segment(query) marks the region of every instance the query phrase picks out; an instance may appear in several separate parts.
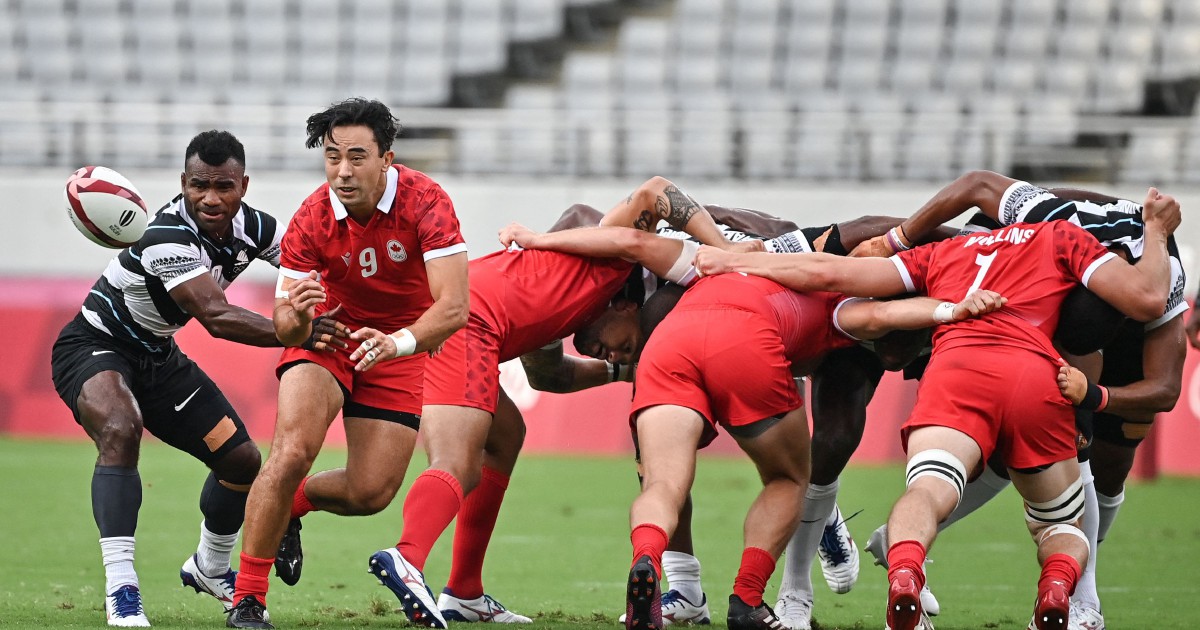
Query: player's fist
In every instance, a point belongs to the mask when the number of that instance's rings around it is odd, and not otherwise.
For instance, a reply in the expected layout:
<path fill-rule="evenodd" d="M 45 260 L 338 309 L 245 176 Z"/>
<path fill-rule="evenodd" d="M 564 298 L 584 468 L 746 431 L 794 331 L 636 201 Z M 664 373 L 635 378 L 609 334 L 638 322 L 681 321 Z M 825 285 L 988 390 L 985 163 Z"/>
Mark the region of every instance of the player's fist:
<path fill-rule="evenodd" d="M 536 233 L 530 229 L 518 223 L 514 222 L 501 229 L 498 236 L 500 241 L 505 248 L 509 248 L 515 243 L 521 247 L 528 247 L 529 241 Z"/>
<path fill-rule="evenodd" d="M 318 280 L 319 276 L 316 271 L 310 271 L 307 277 L 291 284 L 288 290 L 288 300 L 300 320 L 307 322 L 312 320 L 316 305 L 325 302 L 327 297 L 324 288 Z"/>
<path fill-rule="evenodd" d="M 973 317 L 979 317 L 983 315 L 1001 309 L 1008 300 L 995 291 L 979 289 L 970 294 L 962 301 L 955 305 L 953 313 L 953 321 L 961 321 Z"/>
<path fill-rule="evenodd" d="M 398 353 L 394 338 L 376 329 L 363 327 L 350 334 L 351 339 L 361 343 L 350 355 L 350 360 L 359 362 L 355 365 L 355 370 L 361 372 L 367 371 L 379 363 L 396 357 Z"/>
<path fill-rule="evenodd" d="M 699 249 L 693 263 L 700 277 L 728 273 L 732 270 L 732 266 L 737 254 L 706 245 L 702 245 Z"/>
<path fill-rule="evenodd" d="M 1073 405 L 1077 405 L 1083 400 L 1087 390 L 1088 383 L 1086 377 L 1080 370 L 1062 362 L 1060 366 L 1057 382 L 1060 391 Z"/>
<path fill-rule="evenodd" d="M 1172 196 L 1163 194 L 1152 186 L 1148 191 L 1143 206 L 1143 219 L 1146 224 L 1153 224 L 1159 226 L 1162 231 L 1167 234 L 1173 233 L 1181 223 L 1181 215 L 1179 202 Z"/>
<path fill-rule="evenodd" d="M 862 242 L 848 254 L 852 257 L 891 257 L 895 252 L 887 240 L 886 236 L 882 235 Z"/>

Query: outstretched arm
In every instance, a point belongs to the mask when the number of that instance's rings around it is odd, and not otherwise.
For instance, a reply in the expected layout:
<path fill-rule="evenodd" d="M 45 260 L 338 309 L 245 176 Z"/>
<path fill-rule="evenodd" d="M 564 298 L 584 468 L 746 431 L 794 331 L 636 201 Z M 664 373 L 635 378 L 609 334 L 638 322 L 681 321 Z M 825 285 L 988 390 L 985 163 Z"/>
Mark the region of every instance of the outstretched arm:
<path fill-rule="evenodd" d="M 758 211 L 744 208 L 731 208 L 705 203 L 704 208 L 716 222 L 741 232 L 763 238 L 771 238 L 801 229 L 793 222 Z"/>
<path fill-rule="evenodd" d="M 169 290 L 169 295 L 183 311 L 195 317 L 213 337 L 224 339 L 248 345 L 262 347 L 277 347 L 282 344 L 277 337 L 271 320 L 257 313 L 229 303 L 223 291 L 211 275 L 203 273 L 180 284 Z"/>
<path fill-rule="evenodd" d="M 865 297 L 884 297 L 904 293 L 906 289 L 903 279 L 893 262 L 884 258 L 852 258 L 821 253 L 781 254 L 761 253 L 730 253 L 714 248 L 702 247 L 695 259 L 695 265 L 700 275 L 713 275 L 736 272 L 764 277 L 797 291 L 831 291 Z"/>
<path fill-rule="evenodd" d="M 527 249 L 537 249 L 557 251 L 582 256 L 608 258 L 620 258 L 641 264 L 653 273 L 668 280 L 678 282 L 691 266 L 691 253 L 696 244 L 680 240 L 664 238 L 633 229 L 621 227 L 606 227 L 582 228 L 550 233 L 536 233 L 514 222 L 500 232 L 500 241 L 507 247 L 515 243 Z"/>
<path fill-rule="evenodd" d="M 702 243 L 725 249 L 732 248 L 739 251 L 761 251 L 761 243 L 751 240 L 738 245 L 727 241 L 707 210 L 667 179 L 656 175 L 643 183 L 632 194 L 609 211 L 600 222 L 600 226 L 627 227 L 654 234 L 658 220 L 664 220 L 674 228 L 687 233 Z"/>
<path fill-rule="evenodd" d="M 553 344 L 521 356 L 520 360 L 530 385 L 535 390 L 557 393 L 568 393 L 602 385 L 619 380 L 632 380 L 632 370 L 625 366 L 615 366 L 603 360 L 577 357 L 564 353 L 561 340 Z"/>
<path fill-rule="evenodd" d="M 845 303 L 836 313 L 838 328 L 858 339 L 876 339 L 893 330 L 912 330 L 931 327 L 941 323 L 951 323 L 986 314 L 1001 309 L 1007 300 L 997 293 L 987 290 L 977 290 L 957 304 L 926 297 L 918 297 L 887 301 L 859 300 Z"/>

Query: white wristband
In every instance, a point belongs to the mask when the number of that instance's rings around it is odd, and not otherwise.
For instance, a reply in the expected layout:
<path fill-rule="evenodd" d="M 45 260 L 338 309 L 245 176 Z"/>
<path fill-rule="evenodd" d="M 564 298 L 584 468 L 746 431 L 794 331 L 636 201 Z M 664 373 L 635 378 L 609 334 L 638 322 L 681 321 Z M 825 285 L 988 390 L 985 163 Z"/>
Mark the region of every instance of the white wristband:
<path fill-rule="evenodd" d="M 279 274 L 275 291 L 275 299 L 286 299 L 289 297 L 289 293 L 282 288 L 285 275 Z"/>
<path fill-rule="evenodd" d="M 933 318 L 935 322 L 944 323 L 954 321 L 954 311 L 957 305 L 955 303 L 947 302 L 942 302 L 933 310 Z"/>
<path fill-rule="evenodd" d="M 411 355 L 415 352 L 417 345 L 417 340 L 407 328 L 403 328 L 389 335 L 393 340 L 397 349 L 397 356 L 407 356 Z"/>

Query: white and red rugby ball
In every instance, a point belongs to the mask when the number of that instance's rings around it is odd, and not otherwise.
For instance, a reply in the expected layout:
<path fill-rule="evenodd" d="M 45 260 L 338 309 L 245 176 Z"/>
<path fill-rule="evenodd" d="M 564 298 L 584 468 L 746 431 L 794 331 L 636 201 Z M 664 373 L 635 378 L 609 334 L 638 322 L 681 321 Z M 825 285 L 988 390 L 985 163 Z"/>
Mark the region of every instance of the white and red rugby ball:
<path fill-rule="evenodd" d="M 149 219 L 149 213 L 140 193 L 128 179 L 110 168 L 99 166 L 86 166 L 75 171 L 67 180 L 64 193 L 68 215 L 77 229 L 90 240 L 105 247 L 123 249 L 136 243 L 144 233 Z"/>

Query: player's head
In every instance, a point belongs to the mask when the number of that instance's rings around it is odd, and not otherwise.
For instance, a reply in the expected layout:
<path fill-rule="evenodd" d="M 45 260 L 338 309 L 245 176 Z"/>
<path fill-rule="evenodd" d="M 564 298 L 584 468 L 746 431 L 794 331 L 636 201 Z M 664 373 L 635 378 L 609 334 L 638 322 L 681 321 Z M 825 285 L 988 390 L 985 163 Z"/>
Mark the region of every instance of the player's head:
<path fill-rule="evenodd" d="M 918 357 L 922 351 L 930 346 L 932 328 L 914 330 L 894 330 L 872 341 L 872 348 L 884 369 L 890 371 L 898 371 L 904 369 Z"/>
<path fill-rule="evenodd" d="M 323 147 L 327 179 L 338 200 L 351 211 L 370 212 L 382 197 L 386 188 L 386 173 L 395 158 L 391 145 L 402 128 L 387 106 L 378 101 L 359 98 L 351 98 L 332 105 L 325 110 L 311 115 L 307 120 L 307 148 Z"/>
<path fill-rule="evenodd" d="M 1055 340 L 1064 351 L 1079 356 L 1086 355 L 1101 349 L 1113 339 L 1126 319 L 1122 313 L 1088 289 L 1080 285 L 1069 291 L 1061 306 L 1058 325 L 1055 334 Z"/>
<path fill-rule="evenodd" d="M 228 131 L 209 130 L 196 135 L 186 148 L 184 170 L 181 175 L 184 208 L 201 231 L 216 239 L 223 239 L 229 236 L 233 220 L 240 208 L 248 186 L 248 178 L 245 174 L 245 151 L 241 142 Z"/>
<path fill-rule="evenodd" d="M 583 355 L 605 360 L 614 363 L 630 364 L 636 362 L 642 346 L 642 337 L 639 319 L 639 307 L 635 302 L 622 298 L 616 298 L 599 317 L 577 331 L 574 336 L 574 344 L 577 351 Z"/>

